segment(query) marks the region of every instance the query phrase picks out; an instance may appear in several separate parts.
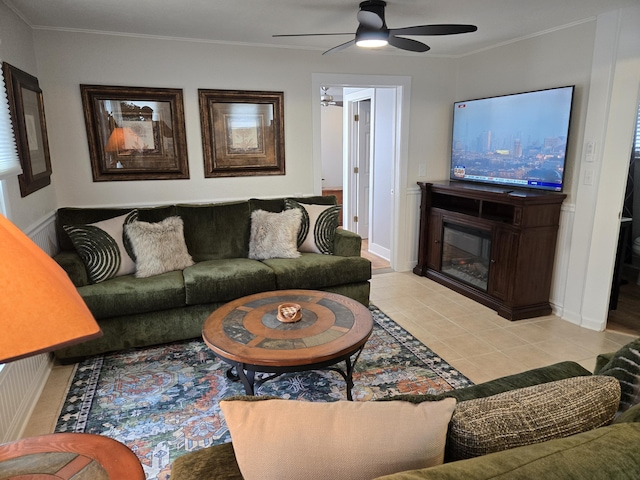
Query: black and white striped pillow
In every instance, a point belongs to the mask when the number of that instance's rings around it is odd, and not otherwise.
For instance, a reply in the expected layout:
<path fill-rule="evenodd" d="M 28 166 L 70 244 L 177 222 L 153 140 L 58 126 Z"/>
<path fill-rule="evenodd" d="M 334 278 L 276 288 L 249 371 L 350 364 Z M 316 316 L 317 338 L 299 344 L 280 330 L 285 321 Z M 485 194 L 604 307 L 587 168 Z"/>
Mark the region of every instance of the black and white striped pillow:
<path fill-rule="evenodd" d="M 321 205 L 300 203 L 291 199 L 285 199 L 285 209 L 299 208 L 302 213 L 302 219 L 300 229 L 298 233 L 298 251 L 305 252 L 327 254 L 333 254 L 333 244 L 336 230 L 338 225 L 341 206 L 337 205 Z"/>
<path fill-rule="evenodd" d="M 124 234 L 124 225 L 137 220 L 138 214 L 136 209 L 127 214 L 91 224 L 81 225 L 64 225 L 63 228 L 70 238 L 85 266 L 91 283 L 98 283 L 117 276 L 132 274 L 137 270 L 132 250 L 128 240 Z"/>

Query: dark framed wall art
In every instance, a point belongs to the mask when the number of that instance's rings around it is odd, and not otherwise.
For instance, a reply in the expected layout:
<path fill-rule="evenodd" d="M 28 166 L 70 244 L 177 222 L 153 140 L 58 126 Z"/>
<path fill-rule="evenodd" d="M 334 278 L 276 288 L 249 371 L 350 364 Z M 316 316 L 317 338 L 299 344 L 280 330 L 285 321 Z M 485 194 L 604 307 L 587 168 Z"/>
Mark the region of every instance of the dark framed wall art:
<path fill-rule="evenodd" d="M 23 173 L 18 176 L 21 196 L 24 197 L 50 184 L 52 172 L 48 142 L 42 92 L 37 78 L 3 61 L 2 67 L 6 84 L 13 129 Z"/>
<path fill-rule="evenodd" d="M 103 181 L 189 179 L 189 173 L 186 142 L 183 98 L 182 89 L 174 89 L 89 85 L 80 85 L 85 120 L 94 182 Z"/>
<path fill-rule="evenodd" d="M 199 98 L 205 173 L 205 177 L 225 177 L 271 175 L 285 175 L 284 140 L 284 92 L 221 90 L 199 89 Z"/>

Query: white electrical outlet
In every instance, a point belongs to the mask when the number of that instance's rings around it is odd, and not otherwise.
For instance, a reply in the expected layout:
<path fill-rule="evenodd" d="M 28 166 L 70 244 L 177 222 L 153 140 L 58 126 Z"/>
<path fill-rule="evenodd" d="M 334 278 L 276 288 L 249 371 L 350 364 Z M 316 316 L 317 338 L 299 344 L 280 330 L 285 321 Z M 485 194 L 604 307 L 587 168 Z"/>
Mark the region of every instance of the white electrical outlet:
<path fill-rule="evenodd" d="M 419 164 L 419 176 L 422 177 L 426 176 L 426 163 L 423 163 Z"/>
<path fill-rule="evenodd" d="M 593 185 L 594 177 L 594 171 L 591 169 L 589 169 L 585 171 L 584 182 L 585 185 Z"/>
<path fill-rule="evenodd" d="M 585 161 L 588 162 L 593 162 L 595 157 L 595 141 L 587 141 L 585 145 Z"/>

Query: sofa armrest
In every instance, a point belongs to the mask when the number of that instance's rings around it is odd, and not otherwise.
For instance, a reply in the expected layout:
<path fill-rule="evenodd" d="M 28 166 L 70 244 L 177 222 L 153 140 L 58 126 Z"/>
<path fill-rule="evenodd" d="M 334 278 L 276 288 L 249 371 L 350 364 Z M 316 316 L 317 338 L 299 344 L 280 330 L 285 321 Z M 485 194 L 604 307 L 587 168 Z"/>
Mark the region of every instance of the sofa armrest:
<path fill-rule="evenodd" d="M 360 256 L 362 241 L 361 237 L 357 234 L 353 232 L 338 228 L 334 240 L 334 254 L 340 256 Z"/>
<path fill-rule="evenodd" d="M 54 260 L 63 268 L 75 286 L 78 287 L 89 285 L 89 278 L 84 264 L 79 256 L 76 252 L 63 251 L 53 257 Z"/>

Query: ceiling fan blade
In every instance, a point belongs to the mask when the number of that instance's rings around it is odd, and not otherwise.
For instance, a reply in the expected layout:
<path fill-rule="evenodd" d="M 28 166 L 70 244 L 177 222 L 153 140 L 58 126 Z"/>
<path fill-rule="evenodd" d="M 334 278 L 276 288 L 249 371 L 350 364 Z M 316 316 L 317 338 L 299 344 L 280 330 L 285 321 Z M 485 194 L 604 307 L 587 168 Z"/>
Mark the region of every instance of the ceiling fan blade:
<path fill-rule="evenodd" d="M 447 35 L 473 32 L 477 30 L 477 26 L 473 25 L 453 24 L 435 24 L 433 25 L 427 25 L 390 29 L 390 33 L 394 35 Z"/>
<path fill-rule="evenodd" d="M 373 12 L 365 10 L 360 10 L 357 14 L 357 19 L 360 25 L 372 29 L 378 29 L 382 28 L 384 24 L 384 20 L 377 14 Z"/>
<path fill-rule="evenodd" d="M 321 33 L 299 34 L 280 34 L 272 35 L 272 37 L 292 37 L 313 36 L 327 36 L 348 35 L 353 35 L 353 31 L 349 33 Z"/>
<path fill-rule="evenodd" d="M 389 35 L 388 42 L 389 40 L 389 44 L 397 48 L 404 50 L 416 52 L 425 52 L 431 49 L 430 47 L 423 43 L 415 40 L 404 38 L 396 37 L 393 35 Z"/>
<path fill-rule="evenodd" d="M 337 52 L 347 48 L 347 47 L 351 46 L 355 44 L 355 39 L 349 41 L 332 48 L 324 52 L 323 51 L 323 55 Z"/>

